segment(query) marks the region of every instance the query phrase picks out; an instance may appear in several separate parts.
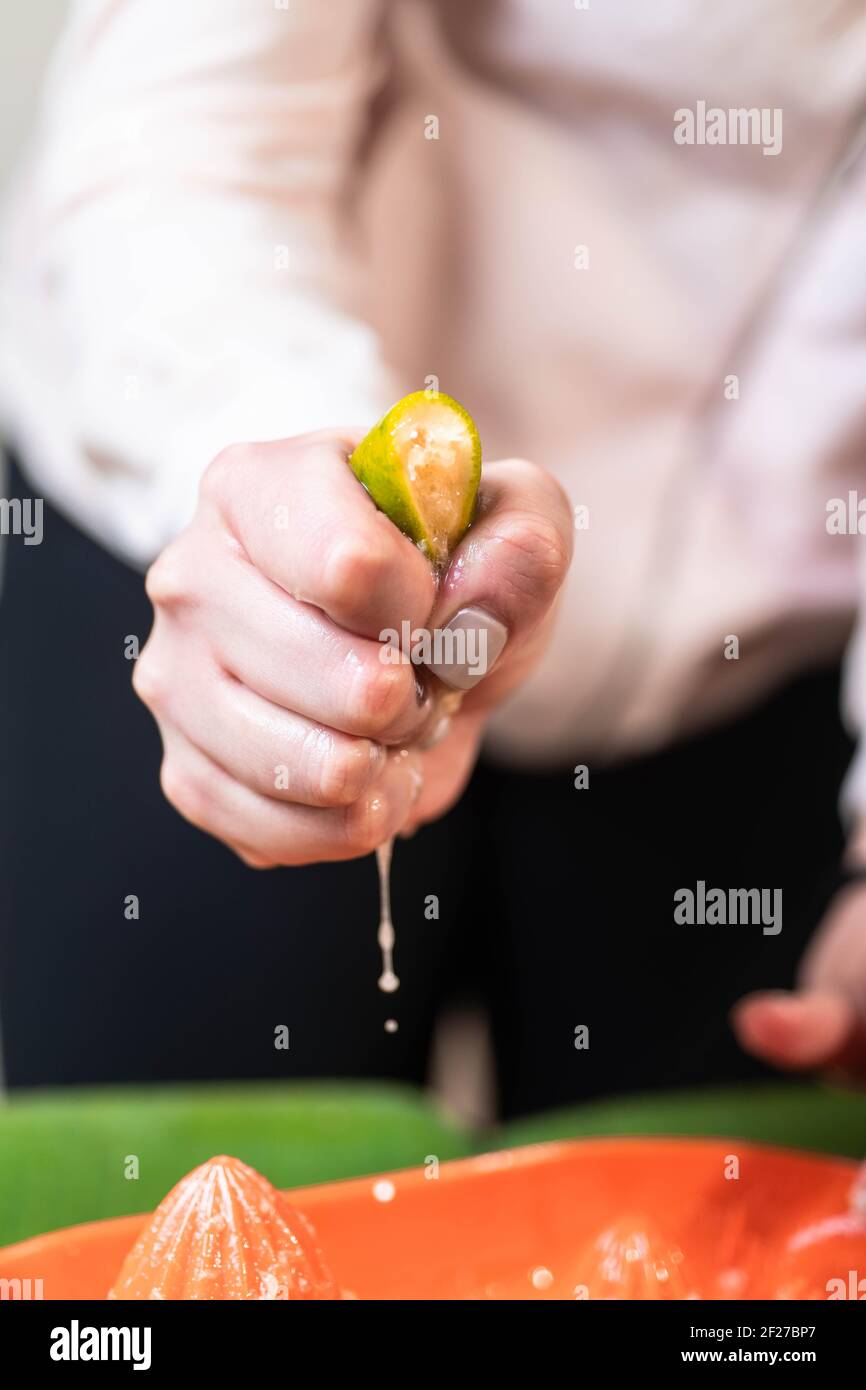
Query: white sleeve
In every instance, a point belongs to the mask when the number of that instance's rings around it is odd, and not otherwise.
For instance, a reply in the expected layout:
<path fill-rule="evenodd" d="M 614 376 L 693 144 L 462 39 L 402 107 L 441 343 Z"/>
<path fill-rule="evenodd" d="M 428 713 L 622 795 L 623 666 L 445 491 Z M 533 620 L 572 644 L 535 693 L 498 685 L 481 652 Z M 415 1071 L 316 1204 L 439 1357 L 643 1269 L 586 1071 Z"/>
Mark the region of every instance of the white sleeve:
<path fill-rule="evenodd" d="M 0 412 L 36 484 L 103 544 L 136 563 L 146 563 L 190 517 L 201 472 L 219 449 L 235 441 L 282 437 L 323 426 L 370 423 L 388 406 L 390 390 L 359 296 L 358 258 L 341 214 L 380 70 L 376 0 L 229 0 L 79 0 L 48 77 L 40 126 L 11 208 L 0 280 Z"/>

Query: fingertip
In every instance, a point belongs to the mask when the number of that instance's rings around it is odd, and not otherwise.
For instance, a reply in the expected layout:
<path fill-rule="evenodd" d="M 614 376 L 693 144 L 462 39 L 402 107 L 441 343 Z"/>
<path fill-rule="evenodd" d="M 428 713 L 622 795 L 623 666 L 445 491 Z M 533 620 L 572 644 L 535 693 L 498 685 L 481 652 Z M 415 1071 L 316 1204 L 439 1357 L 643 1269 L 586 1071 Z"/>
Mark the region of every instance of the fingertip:
<path fill-rule="evenodd" d="M 370 853 L 401 832 L 412 816 L 423 787 L 423 773 L 421 761 L 417 753 L 407 748 L 389 750 L 384 771 L 367 796 L 343 811 L 344 835 L 352 857 Z"/>
<path fill-rule="evenodd" d="M 761 1057 L 787 1055 L 791 1020 L 788 1006 L 792 997 L 779 993 L 750 995 L 738 1002 L 731 1011 L 731 1023 L 738 1040 L 745 1050 Z"/>
<path fill-rule="evenodd" d="M 853 1009 L 842 996 L 815 993 L 803 995 L 779 991 L 748 996 L 732 1009 L 732 1025 L 741 1045 L 748 1051 L 778 1066 L 793 1069 L 827 1066 L 843 1049 L 854 1025 Z"/>

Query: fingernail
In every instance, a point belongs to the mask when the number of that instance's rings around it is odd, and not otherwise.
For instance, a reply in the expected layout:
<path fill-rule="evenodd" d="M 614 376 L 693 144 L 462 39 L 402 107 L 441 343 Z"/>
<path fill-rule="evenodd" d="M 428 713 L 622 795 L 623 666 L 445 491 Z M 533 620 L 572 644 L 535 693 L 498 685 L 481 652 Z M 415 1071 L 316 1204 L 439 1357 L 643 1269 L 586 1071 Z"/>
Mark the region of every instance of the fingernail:
<path fill-rule="evenodd" d="M 466 608 L 458 612 L 443 630 L 435 634 L 434 653 L 441 657 L 427 668 L 444 683 L 452 688 L 465 691 L 471 689 L 490 672 L 506 644 L 508 633 L 506 627 L 490 613 L 480 608 Z"/>

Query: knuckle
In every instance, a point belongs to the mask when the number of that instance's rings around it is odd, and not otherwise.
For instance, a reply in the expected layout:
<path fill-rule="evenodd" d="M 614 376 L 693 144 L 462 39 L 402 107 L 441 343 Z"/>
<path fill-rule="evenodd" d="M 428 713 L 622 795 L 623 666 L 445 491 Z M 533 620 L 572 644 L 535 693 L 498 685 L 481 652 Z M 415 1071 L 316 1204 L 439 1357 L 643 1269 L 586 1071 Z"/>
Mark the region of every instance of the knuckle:
<path fill-rule="evenodd" d="M 508 585 L 523 597 L 544 604 L 551 602 L 563 582 L 571 560 L 570 534 L 561 528 L 552 517 L 541 514 L 527 514 L 503 522 L 498 531 L 498 538 L 506 548 L 508 557 L 505 571 Z"/>
<path fill-rule="evenodd" d="M 517 485 L 524 494 L 536 495 L 557 504 L 563 503 L 566 512 L 570 512 L 569 504 L 564 490 L 556 478 L 547 468 L 536 462 L 522 457 L 513 457 L 502 461 L 513 483 Z"/>
<path fill-rule="evenodd" d="M 324 806 L 348 806 L 354 804 L 369 785 L 374 769 L 371 744 L 367 740 L 341 741 L 336 747 L 331 741 L 331 746 L 321 761 L 318 784 L 318 791 Z"/>
<path fill-rule="evenodd" d="M 139 699 L 151 710 L 162 711 L 167 707 L 167 684 L 160 669 L 146 647 L 135 663 L 132 675 L 132 686 Z"/>
<path fill-rule="evenodd" d="M 164 757 L 160 772 L 160 784 L 164 795 L 182 816 L 196 826 L 203 827 L 205 818 L 205 799 L 202 787 L 189 774 L 182 771 L 170 757 Z"/>
<path fill-rule="evenodd" d="M 415 699 L 413 678 L 403 666 L 388 666 L 383 662 L 371 662 L 361 665 L 353 683 L 350 708 L 360 730 L 375 739 L 382 739 L 397 725 Z"/>
<path fill-rule="evenodd" d="M 324 608 L 353 609 L 379 592 L 386 581 L 390 566 L 390 557 L 386 545 L 375 534 L 369 535 L 354 534 L 341 538 L 333 543 L 325 560 L 322 577 L 322 599 Z"/>
<path fill-rule="evenodd" d="M 548 470 L 537 465 L 532 465 L 536 475 L 536 489 L 543 498 L 551 520 L 558 528 L 570 554 L 574 524 L 574 516 L 571 502 L 562 484 Z"/>
<path fill-rule="evenodd" d="M 147 572 L 145 583 L 145 588 L 147 595 L 154 607 L 167 607 L 179 604 L 190 594 L 190 573 L 184 557 L 184 547 L 177 541 L 166 547 Z"/>
<path fill-rule="evenodd" d="M 506 460 L 505 464 L 513 481 L 524 496 L 537 498 L 543 513 L 560 533 L 560 540 L 564 542 L 566 551 L 570 558 L 573 535 L 573 509 L 567 493 L 557 478 L 546 467 L 527 459 L 519 457 Z M 539 519 L 544 519 L 542 514 Z"/>
<path fill-rule="evenodd" d="M 209 464 L 202 475 L 199 487 L 199 495 L 207 500 L 221 501 L 227 480 L 230 476 L 234 475 L 246 453 L 245 445 L 232 444 L 221 450 Z"/>

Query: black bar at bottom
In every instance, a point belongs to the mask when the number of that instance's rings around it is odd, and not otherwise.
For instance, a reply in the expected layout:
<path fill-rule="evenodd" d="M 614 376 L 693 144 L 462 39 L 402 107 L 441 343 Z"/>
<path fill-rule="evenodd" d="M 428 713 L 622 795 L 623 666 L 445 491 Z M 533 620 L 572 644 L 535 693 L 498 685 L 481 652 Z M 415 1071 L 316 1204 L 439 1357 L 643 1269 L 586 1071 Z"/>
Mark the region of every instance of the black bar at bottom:
<path fill-rule="evenodd" d="M 191 1369 L 199 1386 L 204 1374 L 219 1375 L 221 1384 L 233 1371 L 249 1379 L 295 1365 L 301 1356 L 313 1375 L 334 1365 L 334 1333 L 342 1327 L 342 1344 L 355 1359 L 365 1349 L 366 1373 L 406 1375 L 405 1343 L 402 1351 L 401 1322 L 407 1317 L 416 1351 L 423 1355 L 426 1372 L 440 1356 L 444 1373 L 466 1367 L 465 1353 L 477 1338 L 479 1353 L 492 1361 L 529 1335 L 526 1349 L 532 1361 L 548 1365 L 561 1336 L 569 1340 L 563 1349 L 575 1371 L 599 1365 L 655 1371 L 682 1366 L 720 1365 L 809 1366 L 822 1372 L 860 1364 L 866 1329 L 861 1313 L 835 1302 L 580 1302 L 573 1307 L 536 1306 L 527 1324 L 512 1303 L 506 1325 L 497 1323 L 495 1310 L 465 1312 L 465 1305 L 436 1304 L 436 1320 L 431 1320 L 431 1309 L 414 1303 L 390 1304 L 366 1318 L 362 1309 L 285 1312 L 281 1306 L 237 1308 L 211 1304 L 39 1302 L 4 1300 L 0 1308 L 0 1343 L 5 1368 L 96 1372 L 99 1365 L 154 1374 Z M 447 1335 L 450 1316 L 460 1317 L 457 1343 Z"/>

